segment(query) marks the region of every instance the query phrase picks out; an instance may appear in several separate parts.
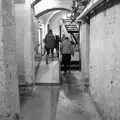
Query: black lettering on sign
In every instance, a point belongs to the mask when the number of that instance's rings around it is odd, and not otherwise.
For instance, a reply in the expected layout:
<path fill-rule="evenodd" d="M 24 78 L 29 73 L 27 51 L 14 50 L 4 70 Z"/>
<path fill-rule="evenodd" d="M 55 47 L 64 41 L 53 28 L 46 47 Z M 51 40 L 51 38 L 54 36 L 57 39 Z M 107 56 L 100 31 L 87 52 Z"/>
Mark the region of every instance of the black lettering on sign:
<path fill-rule="evenodd" d="M 24 4 L 25 2 L 25 0 L 14 0 L 14 3 L 17 4 Z"/>

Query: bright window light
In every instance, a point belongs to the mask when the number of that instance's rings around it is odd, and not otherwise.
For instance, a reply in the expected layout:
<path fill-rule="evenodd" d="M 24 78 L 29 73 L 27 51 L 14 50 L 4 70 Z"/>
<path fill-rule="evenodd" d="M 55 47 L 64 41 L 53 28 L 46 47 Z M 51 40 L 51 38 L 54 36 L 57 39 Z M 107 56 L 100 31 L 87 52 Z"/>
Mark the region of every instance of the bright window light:
<path fill-rule="evenodd" d="M 62 18 L 63 19 L 71 18 L 69 17 L 72 15 L 67 13 L 63 15 Z"/>
<path fill-rule="evenodd" d="M 37 0 L 30 0 L 30 4 L 31 4 L 35 1 Z"/>
<path fill-rule="evenodd" d="M 62 19 L 67 19 L 67 15 L 65 13 L 62 17 Z"/>

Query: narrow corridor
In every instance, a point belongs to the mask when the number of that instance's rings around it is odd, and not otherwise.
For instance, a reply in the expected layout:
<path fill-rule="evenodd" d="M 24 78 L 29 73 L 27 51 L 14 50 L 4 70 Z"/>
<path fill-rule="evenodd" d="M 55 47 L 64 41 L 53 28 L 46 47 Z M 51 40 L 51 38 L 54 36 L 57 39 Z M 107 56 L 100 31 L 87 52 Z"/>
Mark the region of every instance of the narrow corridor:
<path fill-rule="evenodd" d="M 120 0 L 0 0 L 0 120 L 102 120 L 120 120 L 120 47 Z M 45 64 L 45 58 L 42 56 L 46 55 L 46 51 L 49 52 L 46 48 L 46 37 L 51 29 L 53 34 L 55 44 L 50 48 L 54 49 L 55 54 L 59 52 L 59 59 L 55 57 L 54 62 L 50 60 L 48 65 Z M 63 74 L 64 66 L 62 59 L 62 55 L 64 52 L 60 50 L 63 41 L 68 39 L 74 50 L 73 53 L 66 50 L 64 50 L 73 55 L 70 62 L 70 54 L 69 59 L 65 61 L 70 65 L 71 72 Z M 47 40 L 52 43 L 50 39 Z"/>
<path fill-rule="evenodd" d="M 78 75 L 82 74 L 78 71 L 72 71 L 71 75 L 65 75 L 67 76 L 62 75 L 63 84 L 61 85 L 49 84 L 51 83 L 55 83 L 55 80 L 51 81 L 51 78 L 53 78 L 54 74 L 53 75 L 54 71 L 59 70 L 56 66 L 57 61 L 51 62 L 49 66 L 48 66 L 42 61 L 38 70 L 36 79 L 37 83 L 41 83 L 35 86 L 33 91 L 31 95 L 25 96 L 22 98 L 24 99 L 21 106 L 21 112 L 22 120 L 101 120 L 99 115 L 96 111 L 91 99 L 88 94 L 86 88 L 85 90 L 84 84 L 82 80 Z M 40 77 L 45 78 L 46 81 L 42 81 L 44 80 Z M 43 76 L 41 76 L 41 72 Z M 57 80 L 56 83 L 58 82 Z M 79 81 L 79 85 L 78 83 Z"/>

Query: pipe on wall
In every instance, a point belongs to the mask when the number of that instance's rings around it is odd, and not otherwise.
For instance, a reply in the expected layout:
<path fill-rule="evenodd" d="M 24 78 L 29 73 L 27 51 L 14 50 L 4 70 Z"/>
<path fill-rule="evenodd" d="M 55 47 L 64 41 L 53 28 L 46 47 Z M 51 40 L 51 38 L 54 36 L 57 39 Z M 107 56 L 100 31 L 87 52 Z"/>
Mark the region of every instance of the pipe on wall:
<path fill-rule="evenodd" d="M 35 0 L 31 3 L 31 7 L 33 7 L 42 0 Z"/>
<path fill-rule="evenodd" d="M 77 18 L 76 21 L 80 21 L 80 19 L 82 19 L 84 17 L 94 8 L 104 1 L 105 0 L 92 0 L 83 11 Z"/>

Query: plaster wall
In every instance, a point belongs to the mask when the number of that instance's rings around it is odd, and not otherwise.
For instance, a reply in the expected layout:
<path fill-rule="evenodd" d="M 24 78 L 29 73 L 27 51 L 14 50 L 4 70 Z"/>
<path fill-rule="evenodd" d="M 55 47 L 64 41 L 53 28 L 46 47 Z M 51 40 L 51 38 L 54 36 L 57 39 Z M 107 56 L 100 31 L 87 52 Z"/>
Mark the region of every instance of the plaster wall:
<path fill-rule="evenodd" d="M 109 120 L 113 119 L 116 120 L 120 120 L 120 93 L 119 95 L 120 89 L 120 31 L 119 33 L 120 25 L 120 4 L 118 4 L 100 13 L 93 17 L 90 21 L 90 62 L 89 71 L 90 77 L 91 93 L 93 97 L 96 104 L 100 109 L 101 112 L 104 117 L 105 120 Z"/>
<path fill-rule="evenodd" d="M 82 74 L 82 76 L 84 79 L 88 79 L 89 77 L 89 40 L 90 26 L 87 22 L 85 22 L 81 24 L 80 27 L 80 46 L 81 60 L 81 67 L 82 69 L 81 68 Z"/>
<path fill-rule="evenodd" d="M 24 32 L 25 30 L 24 25 L 25 27 L 25 22 L 23 21 L 25 21 L 23 13 L 24 13 L 24 9 L 25 5 L 23 4 L 15 4 L 15 10 L 16 24 L 16 54 L 17 58 L 16 56 L 17 61 L 18 71 L 17 70 L 18 77 L 20 81 L 25 79 L 25 72 L 24 57 L 24 40 L 25 32 Z"/>
<path fill-rule="evenodd" d="M 16 35 L 15 15 L 15 10 L 14 1 L 12 0 L 0 0 L 0 120 L 14 120 L 18 116 L 20 111 L 19 102 L 19 97 L 17 73 L 16 55 L 16 38 L 15 33 Z"/>
<path fill-rule="evenodd" d="M 32 57 L 33 55 L 32 59 L 33 63 L 32 67 L 33 73 L 36 73 L 35 72 L 36 66 L 35 59 L 35 55 L 36 57 L 39 53 L 35 52 L 37 51 L 39 52 L 38 49 L 39 51 L 38 45 L 40 44 L 39 41 L 39 31 L 38 33 L 39 27 L 38 21 L 34 16 L 34 12 L 32 12 L 32 25 L 31 26 L 32 30 L 31 28 L 32 42 Z M 35 74 L 34 74 L 33 74 L 33 78 L 35 78 Z M 39 47 L 40 47 L 40 46 L 39 45 Z"/>
<path fill-rule="evenodd" d="M 30 2 L 29 0 L 25 0 L 24 3 L 22 3 L 20 4 L 16 2 L 15 7 L 16 24 L 16 34 L 17 40 L 16 38 L 17 44 L 16 43 L 17 51 L 17 58 L 18 72 L 18 76 L 20 81 L 23 82 L 32 83 L 34 79 L 34 62 L 35 64 L 34 57 L 34 46 L 33 44 L 36 38 L 35 37 L 33 33 L 35 28 L 33 24 L 34 24 L 34 21 L 32 19 L 32 13 L 31 9 Z"/>

